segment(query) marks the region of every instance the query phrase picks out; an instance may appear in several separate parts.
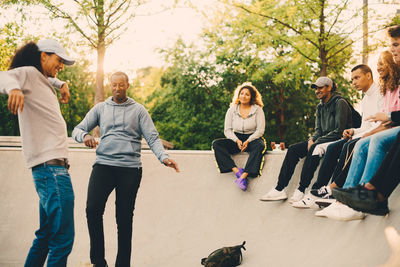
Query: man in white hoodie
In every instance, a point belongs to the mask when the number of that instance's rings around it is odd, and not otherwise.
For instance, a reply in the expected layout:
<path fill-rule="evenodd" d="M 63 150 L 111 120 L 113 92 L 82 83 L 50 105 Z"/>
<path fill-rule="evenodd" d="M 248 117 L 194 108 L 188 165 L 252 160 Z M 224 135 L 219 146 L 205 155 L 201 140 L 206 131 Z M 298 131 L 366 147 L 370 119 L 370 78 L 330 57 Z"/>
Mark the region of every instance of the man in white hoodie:
<path fill-rule="evenodd" d="M 9 70 L 0 72 L 0 93 L 8 94 L 8 108 L 14 114 L 18 114 L 19 127 L 21 132 L 23 153 L 27 166 L 32 169 L 33 180 L 40 200 L 40 228 L 35 232 L 36 236 L 25 262 L 25 266 L 43 266 L 47 257 L 47 266 L 62 267 L 67 265 L 67 258 L 71 251 L 74 239 L 74 222 L 73 218 L 74 200 L 74 194 L 68 170 L 68 164 L 67 127 L 61 113 L 59 103 L 53 85 L 61 89 L 61 102 L 66 103 L 70 97 L 68 87 L 54 79 L 58 72 L 64 68 L 64 65 L 73 65 L 75 61 L 68 57 L 65 51 L 57 41 L 51 40 L 41 40 L 37 44 L 31 41 L 19 49 L 14 56 Z"/>
<path fill-rule="evenodd" d="M 103 214 L 108 197 L 115 188 L 116 196 L 116 218 L 118 230 L 118 251 L 115 264 L 116 267 L 129 267 L 131 258 L 132 229 L 133 215 L 136 197 L 142 177 L 141 152 L 141 141 L 143 136 L 160 162 L 167 166 L 179 171 L 177 163 L 168 156 L 164 149 L 152 120 L 146 109 L 140 104 L 127 96 L 127 91 L 129 87 L 129 78 L 124 72 L 116 72 L 111 77 L 112 96 L 92 108 L 81 123 L 75 127 L 72 136 L 77 142 L 84 142 L 86 146 L 94 148 L 97 146 L 96 140 L 88 133 L 96 126 L 100 126 L 101 139 L 96 151 L 96 156 L 89 182 L 87 200 L 86 213 L 90 239 L 90 258 L 95 267 L 103 267 L 108 266 L 105 257 L 103 223 Z"/>

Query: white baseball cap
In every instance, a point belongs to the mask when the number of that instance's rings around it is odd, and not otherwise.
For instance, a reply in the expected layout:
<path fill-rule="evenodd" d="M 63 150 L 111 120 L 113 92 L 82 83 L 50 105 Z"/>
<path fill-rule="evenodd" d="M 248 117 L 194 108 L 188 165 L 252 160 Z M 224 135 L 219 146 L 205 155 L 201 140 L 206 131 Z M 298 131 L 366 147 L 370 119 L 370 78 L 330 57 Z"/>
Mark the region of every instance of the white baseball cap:
<path fill-rule="evenodd" d="M 333 84 L 332 80 L 330 78 L 326 77 L 319 77 L 316 81 L 315 83 L 311 84 L 311 88 L 314 89 L 317 87 L 330 86 L 334 85 Z"/>
<path fill-rule="evenodd" d="M 62 59 L 64 60 L 64 64 L 67 65 L 73 65 L 75 62 L 75 60 L 69 57 L 64 49 L 59 42 L 49 39 L 38 40 L 37 45 L 38 47 L 41 52 L 53 53 L 57 55 Z"/>

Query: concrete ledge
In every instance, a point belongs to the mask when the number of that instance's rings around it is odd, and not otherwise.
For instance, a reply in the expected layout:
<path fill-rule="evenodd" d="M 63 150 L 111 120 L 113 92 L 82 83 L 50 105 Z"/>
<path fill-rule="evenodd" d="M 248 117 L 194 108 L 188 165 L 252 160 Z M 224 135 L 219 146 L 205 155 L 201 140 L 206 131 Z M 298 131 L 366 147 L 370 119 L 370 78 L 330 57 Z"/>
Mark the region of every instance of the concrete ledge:
<path fill-rule="evenodd" d="M 259 201 L 258 198 L 275 185 L 285 153 L 267 153 L 262 177 L 250 179 L 248 191 L 244 192 L 236 187 L 233 173 L 219 174 L 211 151 L 178 151 L 170 150 L 169 155 L 180 164 L 181 173 L 177 173 L 161 164 L 150 151 L 142 151 L 143 177 L 137 200 L 134 221 L 134 234 L 132 262 L 135 267 L 190 267 L 200 266 L 200 259 L 207 256 L 214 250 L 223 246 L 230 246 L 240 244 L 246 239 L 246 249 L 243 254 L 243 267 L 275 266 L 335 267 L 340 266 L 376 266 L 384 262 L 389 257 L 389 249 L 382 230 L 390 224 L 400 230 L 400 193 L 398 188 L 390 199 L 391 214 L 387 217 L 367 216 L 363 221 L 340 222 L 314 216 L 315 210 L 301 210 L 291 207 L 287 201 L 270 203 Z M 2 198 L 0 205 L 0 267 L 22 266 L 38 226 L 38 197 L 35 191 L 30 172 L 25 165 L 19 148 L 0 148 L 0 194 Z M 75 194 L 75 211 L 76 237 L 74 247 L 69 259 L 68 267 L 82 266 L 89 261 L 89 241 L 86 223 L 85 210 L 87 183 L 95 156 L 94 150 L 71 149 L 69 157 L 71 164 L 70 172 Z M 113 192 L 109 199 L 104 216 L 106 247 L 106 257 L 110 266 L 114 266 L 117 246 L 114 203 L 115 199 Z M 301 167 L 300 163 L 287 190 L 290 195 L 297 186 Z M 233 157 L 239 166 L 244 165 L 247 156 L 243 154 Z"/>
<path fill-rule="evenodd" d="M 21 147 L 21 137 L 19 136 L 0 136 L 0 148 L 3 147 Z M 87 147 L 82 143 L 78 143 L 74 141 L 70 136 L 68 139 L 68 147 L 71 148 L 89 149 L 91 149 Z M 163 140 L 161 140 L 165 149 L 173 149 L 174 145 L 170 142 Z M 145 149 L 150 149 L 147 143 L 143 138 L 142 141 L 142 149 L 147 150 Z M 99 138 L 95 139 L 99 141 Z"/>

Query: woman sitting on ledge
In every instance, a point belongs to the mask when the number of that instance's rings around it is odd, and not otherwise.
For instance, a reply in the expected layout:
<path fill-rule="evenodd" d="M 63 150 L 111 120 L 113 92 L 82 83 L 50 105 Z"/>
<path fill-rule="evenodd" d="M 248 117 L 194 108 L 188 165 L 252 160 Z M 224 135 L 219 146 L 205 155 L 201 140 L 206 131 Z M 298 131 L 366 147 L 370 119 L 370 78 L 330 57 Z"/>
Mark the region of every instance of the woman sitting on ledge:
<path fill-rule="evenodd" d="M 226 114 L 225 120 L 224 133 L 226 138 L 217 139 L 213 141 L 212 146 L 214 152 L 218 167 L 221 173 L 233 171 L 237 178 L 235 182 L 244 192 L 247 188 L 247 177 L 257 177 L 261 171 L 264 158 L 263 155 L 266 149 L 265 141 L 262 137 L 265 129 L 265 116 L 262 108 L 263 104 L 261 95 L 255 87 L 249 81 L 239 86 L 235 91 L 231 105 Z M 245 168 L 238 168 L 230 156 L 237 153 L 244 151 L 250 152 Z"/>

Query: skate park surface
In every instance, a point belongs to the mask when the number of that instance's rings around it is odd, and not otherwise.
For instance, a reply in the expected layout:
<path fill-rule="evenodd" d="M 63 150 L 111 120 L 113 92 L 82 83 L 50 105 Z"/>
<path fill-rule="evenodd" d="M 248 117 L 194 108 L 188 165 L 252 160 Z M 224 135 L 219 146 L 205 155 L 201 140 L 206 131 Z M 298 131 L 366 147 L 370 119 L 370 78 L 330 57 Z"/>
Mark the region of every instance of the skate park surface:
<path fill-rule="evenodd" d="M 350 267 L 378 266 L 386 261 L 390 254 L 390 250 L 384 235 L 384 229 L 391 225 L 400 231 L 400 189 L 396 189 L 389 201 L 390 215 L 385 217 L 368 215 L 364 220 L 344 222 L 314 216 L 316 209 L 298 209 L 291 207 L 288 201 L 270 202 L 263 202 L 258 199 L 275 185 L 285 153 L 281 152 L 268 152 L 265 156 L 265 162 L 261 177 L 250 179 L 248 191 L 244 192 L 235 186 L 233 173 L 220 174 L 217 169 L 212 151 L 169 151 L 169 156 L 178 162 L 181 172 L 177 174 L 173 169 L 162 166 L 150 150 L 142 151 L 143 177 L 137 198 L 134 220 L 132 267 L 190 267 L 201 266 L 200 260 L 219 247 L 239 245 L 246 240 L 246 249 L 243 253 L 242 267 L 341 266 Z M 25 165 L 20 148 L 4 148 L 0 149 L 0 213 L 0 267 L 23 266 L 28 251 L 34 237 L 34 232 L 38 227 L 38 197 L 35 191 L 30 171 Z M 68 266 L 89 266 L 89 241 L 85 213 L 86 190 L 95 153 L 92 149 L 70 149 L 69 159 L 71 165 L 70 172 L 75 194 L 75 240 L 73 249 L 68 260 Z M 106 256 L 109 266 L 114 266 L 117 247 L 114 201 L 114 193 L 111 193 L 104 216 Z M 287 190 L 290 197 L 298 184 L 302 161 L 297 168 Z M 247 155 L 241 154 L 234 157 L 239 167 L 244 165 Z"/>

